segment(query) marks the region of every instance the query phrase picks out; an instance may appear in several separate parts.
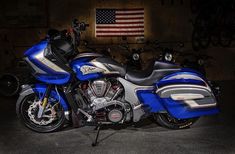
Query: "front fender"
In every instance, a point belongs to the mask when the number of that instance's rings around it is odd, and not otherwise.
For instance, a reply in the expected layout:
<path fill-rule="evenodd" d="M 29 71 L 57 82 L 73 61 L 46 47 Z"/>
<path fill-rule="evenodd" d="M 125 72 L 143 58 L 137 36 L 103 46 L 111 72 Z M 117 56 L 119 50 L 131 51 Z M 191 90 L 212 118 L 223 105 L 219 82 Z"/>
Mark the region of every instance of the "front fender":
<path fill-rule="evenodd" d="M 17 103 L 20 103 L 27 95 L 35 93 L 39 98 L 42 98 L 43 97 L 47 87 L 45 84 L 37 84 L 33 85 L 23 85 L 22 88 L 21 93 L 20 91 L 19 97 L 17 101 Z M 65 112 L 68 111 L 69 111 L 69 106 L 66 100 L 62 94 L 63 93 L 59 92 L 58 93 L 54 90 L 52 90 L 50 96 L 58 100 L 60 100 L 60 103 L 63 108 Z"/>

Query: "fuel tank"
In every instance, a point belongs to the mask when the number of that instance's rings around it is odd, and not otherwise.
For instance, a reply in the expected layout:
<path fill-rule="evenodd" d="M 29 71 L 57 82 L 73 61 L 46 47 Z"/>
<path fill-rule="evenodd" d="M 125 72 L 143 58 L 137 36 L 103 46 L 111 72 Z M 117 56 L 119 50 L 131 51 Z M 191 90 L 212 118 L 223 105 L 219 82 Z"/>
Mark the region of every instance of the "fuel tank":
<path fill-rule="evenodd" d="M 101 78 L 107 76 L 124 76 L 126 72 L 126 69 L 120 64 L 114 60 L 109 57 L 102 56 L 101 54 L 93 53 L 82 53 L 75 57 L 74 59 L 71 63 L 70 65 L 73 70 L 76 74 L 76 76 L 79 80 L 84 81 L 89 80 L 93 80 L 99 78 Z"/>

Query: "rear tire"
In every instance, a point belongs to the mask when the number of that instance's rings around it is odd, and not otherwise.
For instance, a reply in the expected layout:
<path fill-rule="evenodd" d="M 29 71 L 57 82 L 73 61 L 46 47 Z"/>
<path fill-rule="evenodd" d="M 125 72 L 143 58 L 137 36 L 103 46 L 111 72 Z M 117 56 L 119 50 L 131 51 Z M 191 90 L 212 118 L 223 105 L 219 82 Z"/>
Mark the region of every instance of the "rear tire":
<path fill-rule="evenodd" d="M 178 119 L 174 118 L 167 113 L 159 113 L 154 115 L 154 120 L 159 124 L 164 127 L 171 129 L 181 129 L 188 128 L 198 120 L 199 118 L 182 119 Z"/>
<path fill-rule="evenodd" d="M 47 133 L 57 131 L 63 127 L 65 122 L 65 117 L 64 112 L 62 107 L 59 102 L 58 105 L 56 112 L 56 117 L 57 118 L 50 123 L 45 125 L 40 125 L 34 122 L 29 116 L 28 111 L 31 104 L 33 104 L 29 102 L 33 102 L 37 99 L 38 100 L 37 96 L 34 94 L 30 94 L 26 96 L 25 97 L 22 101 L 17 103 L 16 105 L 16 109 L 17 115 L 24 125 L 30 129 L 37 132 L 42 133 Z M 34 110 L 36 110 L 35 108 Z M 37 112 L 36 113 L 37 115 Z"/>

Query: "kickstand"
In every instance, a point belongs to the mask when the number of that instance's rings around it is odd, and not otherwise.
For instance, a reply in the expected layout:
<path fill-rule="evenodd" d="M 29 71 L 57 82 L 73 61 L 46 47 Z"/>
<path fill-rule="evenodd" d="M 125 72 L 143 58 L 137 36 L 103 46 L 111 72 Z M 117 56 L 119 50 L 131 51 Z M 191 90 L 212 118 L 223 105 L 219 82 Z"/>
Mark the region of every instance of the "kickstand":
<path fill-rule="evenodd" d="M 95 140 L 92 144 L 93 147 L 97 145 L 98 144 L 98 140 L 101 127 L 101 124 L 98 124 L 95 129 L 96 131 L 97 129 L 97 132 Z"/>

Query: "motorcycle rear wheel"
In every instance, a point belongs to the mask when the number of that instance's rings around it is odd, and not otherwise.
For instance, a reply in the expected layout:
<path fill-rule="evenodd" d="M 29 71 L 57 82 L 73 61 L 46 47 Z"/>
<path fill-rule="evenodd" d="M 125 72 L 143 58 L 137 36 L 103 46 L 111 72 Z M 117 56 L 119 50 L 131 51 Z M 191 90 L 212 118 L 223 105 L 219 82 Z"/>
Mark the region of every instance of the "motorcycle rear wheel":
<path fill-rule="evenodd" d="M 50 123 L 45 125 L 41 125 L 36 123 L 32 120 L 30 118 L 28 114 L 29 110 L 29 108 L 31 104 L 30 102 L 34 102 L 36 99 L 39 100 L 35 94 L 31 94 L 27 96 L 21 101 L 16 104 L 16 109 L 17 115 L 24 125 L 30 129 L 37 132 L 42 133 L 47 133 L 57 131 L 63 127 L 65 122 L 65 117 L 64 112 L 62 107 L 58 102 L 58 105 L 56 113 L 57 118 Z"/>
<path fill-rule="evenodd" d="M 162 126 L 170 129 L 181 129 L 188 128 L 196 122 L 199 118 L 182 119 L 177 119 L 171 116 L 167 113 L 157 113 L 159 114 L 155 114 L 154 117 L 155 121 Z"/>

